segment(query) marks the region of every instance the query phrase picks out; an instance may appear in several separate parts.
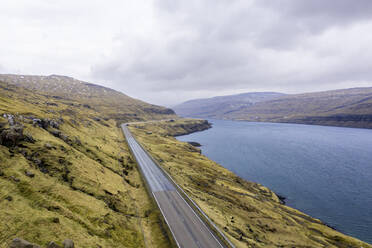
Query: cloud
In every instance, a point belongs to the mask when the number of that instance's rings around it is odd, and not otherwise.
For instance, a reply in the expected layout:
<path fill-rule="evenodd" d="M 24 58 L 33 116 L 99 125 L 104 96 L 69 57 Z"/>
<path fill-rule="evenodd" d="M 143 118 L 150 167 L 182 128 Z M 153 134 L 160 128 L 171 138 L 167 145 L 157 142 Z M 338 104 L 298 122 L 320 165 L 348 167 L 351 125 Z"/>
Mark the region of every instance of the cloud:
<path fill-rule="evenodd" d="M 188 1 L 174 0 L 149 0 L 125 1 L 121 0 L 63 1 L 21 0 L 17 2 L 6 0 L 2 3 L 3 13 L 0 17 L 0 27 L 6 35 L 0 41 L 0 64 L 6 66 L 5 72 L 40 74 L 65 74 L 111 87 L 130 95 L 153 103 L 170 105 L 193 98 L 236 93 L 247 91 L 265 91 L 301 92 L 370 85 L 372 81 L 372 52 L 369 47 L 372 42 L 372 2 L 368 0 L 351 1 L 291 0 L 192 0 Z"/>
<path fill-rule="evenodd" d="M 96 77 L 107 79 L 117 82 L 132 82 L 135 87 L 132 92 L 128 85 L 123 86 L 135 95 L 139 91 L 148 91 L 154 95 L 166 92 L 176 92 L 187 98 L 191 98 L 201 94 L 207 96 L 217 93 L 223 94 L 233 89 L 243 91 L 253 89 L 269 90 L 274 89 L 293 92 L 333 88 L 349 83 L 358 82 L 363 85 L 372 81 L 372 74 L 369 70 L 372 60 L 368 47 L 372 37 L 367 31 L 372 27 L 370 9 L 372 5 L 369 1 L 360 1 L 365 4 L 354 4 L 346 0 L 332 4 L 322 1 L 285 1 L 221 1 L 155 1 L 156 22 L 159 26 L 153 36 L 133 37 L 137 44 L 129 47 L 125 46 L 126 42 L 116 50 L 115 57 L 94 66 L 92 71 Z M 156 97 L 146 96 L 158 100 Z"/>

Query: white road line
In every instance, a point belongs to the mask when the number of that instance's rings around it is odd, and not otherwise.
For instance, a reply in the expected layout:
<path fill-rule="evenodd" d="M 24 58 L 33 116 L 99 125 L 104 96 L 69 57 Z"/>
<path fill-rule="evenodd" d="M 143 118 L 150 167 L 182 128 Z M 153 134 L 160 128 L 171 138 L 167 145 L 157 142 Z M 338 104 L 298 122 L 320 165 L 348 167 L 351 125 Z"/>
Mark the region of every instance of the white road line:
<path fill-rule="evenodd" d="M 166 216 L 163 211 L 160 205 L 153 192 L 152 193 L 152 194 L 155 200 L 156 201 L 159 208 L 169 228 L 171 232 L 178 247 L 182 248 L 176 238 L 176 236 L 173 231 L 170 224 L 169 223 L 166 217 Z"/>

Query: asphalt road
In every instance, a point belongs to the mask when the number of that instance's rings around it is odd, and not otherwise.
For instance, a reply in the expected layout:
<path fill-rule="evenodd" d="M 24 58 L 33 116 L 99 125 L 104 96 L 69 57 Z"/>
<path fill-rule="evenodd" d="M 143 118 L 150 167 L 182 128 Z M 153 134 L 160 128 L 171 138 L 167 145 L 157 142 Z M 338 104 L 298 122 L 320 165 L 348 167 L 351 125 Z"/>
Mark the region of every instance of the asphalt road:
<path fill-rule="evenodd" d="M 158 205 L 165 220 L 169 227 L 178 246 L 184 248 L 213 248 L 224 247 L 218 240 L 206 225 L 178 192 L 172 183 L 163 173 L 158 166 L 154 163 L 146 152 L 137 142 L 133 137 L 125 124 L 124 123 L 121 127 L 136 159 L 143 175 Z"/>

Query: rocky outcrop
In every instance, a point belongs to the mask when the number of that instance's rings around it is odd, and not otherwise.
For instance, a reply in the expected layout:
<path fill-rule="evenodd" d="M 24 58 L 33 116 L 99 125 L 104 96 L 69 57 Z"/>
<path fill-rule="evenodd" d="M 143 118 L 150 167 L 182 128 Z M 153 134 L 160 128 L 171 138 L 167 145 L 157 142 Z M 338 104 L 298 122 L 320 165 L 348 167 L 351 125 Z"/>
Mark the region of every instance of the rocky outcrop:
<path fill-rule="evenodd" d="M 206 120 L 199 120 L 201 121 L 186 123 L 178 124 L 174 125 L 175 128 L 179 128 L 183 130 L 178 132 L 172 136 L 177 136 L 184 135 L 200 131 L 203 131 L 208 129 L 212 127 L 212 124 L 210 123 Z"/>
<path fill-rule="evenodd" d="M 13 126 L 9 127 L 11 128 L 5 128 L 7 129 L 0 130 L 0 145 L 6 146 L 8 147 L 12 147 L 16 146 L 19 142 L 25 139 L 25 137 L 23 133 L 23 126 L 17 125 Z"/>
<path fill-rule="evenodd" d="M 187 143 L 195 147 L 201 147 L 201 144 L 197 142 L 191 141 L 187 142 Z"/>
<path fill-rule="evenodd" d="M 72 240 L 68 239 L 66 239 L 66 241 L 65 239 L 63 243 L 64 247 L 65 248 L 74 248 L 74 242 Z"/>
<path fill-rule="evenodd" d="M 18 238 L 14 238 L 16 239 L 13 239 L 9 247 L 10 248 L 41 248 L 41 247 L 35 244 L 33 244 L 25 240 Z"/>
<path fill-rule="evenodd" d="M 25 240 L 18 238 L 14 238 L 16 239 L 13 239 L 9 246 L 9 248 L 41 248 L 40 246 L 29 242 Z M 64 240 L 62 244 L 63 244 L 63 248 L 74 248 L 74 243 L 71 239 L 68 239 Z M 49 242 L 46 248 L 62 248 L 62 246 L 59 245 L 53 241 L 52 241 L 50 242 Z"/>

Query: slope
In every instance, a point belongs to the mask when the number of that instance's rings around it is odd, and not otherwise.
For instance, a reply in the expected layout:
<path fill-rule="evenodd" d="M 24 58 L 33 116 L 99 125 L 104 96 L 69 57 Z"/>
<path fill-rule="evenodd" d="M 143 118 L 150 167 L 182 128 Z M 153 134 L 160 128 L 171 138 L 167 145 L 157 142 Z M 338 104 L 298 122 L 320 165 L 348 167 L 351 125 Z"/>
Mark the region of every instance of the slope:
<path fill-rule="evenodd" d="M 76 100 L 87 109 L 97 110 L 103 118 L 114 119 L 119 122 L 123 122 L 136 120 L 163 119 L 171 118 L 175 116 L 173 110 L 166 108 L 150 104 L 144 102 L 130 97 L 120 92 L 101 86 L 77 80 L 71 77 L 55 75 L 45 76 L 32 76 L 22 75 L 0 74 L 0 81 L 26 88 L 34 92 L 48 96 L 61 101 L 66 100 Z"/>
<path fill-rule="evenodd" d="M 121 132 L 116 125 L 116 120 L 100 118 L 106 114 L 98 111 L 99 107 L 95 102 L 90 108 L 84 106 L 85 98 L 81 101 L 75 96 L 70 98 L 50 96 L 0 81 L 0 240 L 0 247 L 7 247 L 12 238 L 20 237 L 44 247 L 51 241 L 56 241 L 58 245 L 66 238 L 72 239 L 77 247 L 169 247 L 170 243 L 160 216 L 146 192 L 136 166 L 132 159 Z M 140 107 L 135 105 L 138 101 L 134 100 L 128 106 L 133 105 L 131 110 L 151 106 L 143 103 Z M 133 119 L 154 117 L 154 113 L 148 114 L 136 116 Z"/>

